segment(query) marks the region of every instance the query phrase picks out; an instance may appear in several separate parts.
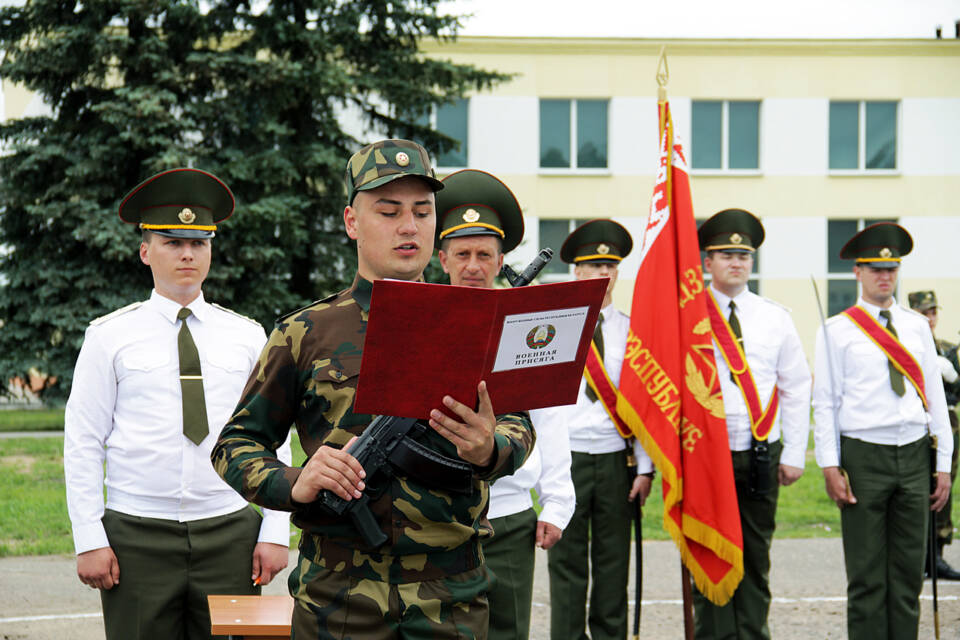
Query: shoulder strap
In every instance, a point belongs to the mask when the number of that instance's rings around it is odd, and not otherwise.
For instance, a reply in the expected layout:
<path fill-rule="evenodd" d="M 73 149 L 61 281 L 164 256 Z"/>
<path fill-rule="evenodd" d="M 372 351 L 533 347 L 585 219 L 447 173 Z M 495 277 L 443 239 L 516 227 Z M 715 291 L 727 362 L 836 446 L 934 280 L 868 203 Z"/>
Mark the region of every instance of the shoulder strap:
<path fill-rule="evenodd" d="M 928 406 L 925 391 L 924 377 L 921 367 L 910 353 L 894 335 L 878 322 L 876 318 L 862 307 L 854 305 L 841 313 L 848 317 L 870 340 L 875 343 L 899 371 L 912 383 L 926 409 Z"/>
<path fill-rule="evenodd" d="M 743 397 L 751 419 L 751 427 L 754 439 L 762 441 L 769 437 L 778 408 L 778 390 L 775 385 L 765 409 L 762 405 L 759 394 L 745 355 L 728 321 L 724 318 L 712 293 L 708 290 L 709 295 L 708 310 L 713 335 Z"/>

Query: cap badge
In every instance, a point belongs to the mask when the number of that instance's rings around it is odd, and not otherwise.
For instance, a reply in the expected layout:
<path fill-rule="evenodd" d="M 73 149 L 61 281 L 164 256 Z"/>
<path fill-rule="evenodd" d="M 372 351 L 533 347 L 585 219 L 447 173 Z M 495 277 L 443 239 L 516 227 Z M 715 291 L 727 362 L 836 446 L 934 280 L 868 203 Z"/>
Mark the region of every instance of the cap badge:
<path fill-rule="evenodd" d="M 733 233 L 730 237 L 730 242 L 734 244 L 738 245 L 742 244 L 743 239 L 741 235 L 738 233 Z"/>
<path fill-rule="evenodd" d="M 405 167 L 409 165 L 410 161 L 410 158 L 408 154 L 404 152 L 398 152 L 395 157 L 396 164 L 401 167 Z"/>
<path fill-rule="evenodd" d="M 607 244 L 601 244 L 597 246 L 597 253 L 602 255 L 606 255 L 610 253 L 610 248 Z"/>
<path fill-rule="evenodd" d="M 933 295 L 929 292 L 927 292 L 924 297 L 924 303 L 932 303 L 933 301 Z"/>
<path fill-rule="evenodd" d="M 196 214 L 189 208 L 183 208 L 178 215 L 180 221 L 185 224 L 190 224 L 194 222 L 196 218 Z"/>
<path fill-rule="evenodd" d="M 890 249 L 886 247 L 883 247 L 879 252 L 879 257 L 884 258 L 888 258 L 892 257 L 892 253 Z"/>
<path fill-rule="evenodd" d="M 464 212 L 461 218 L 466 222 L 471 223 L 476 222 L 480 219 L 480 214 L 476 210 L 471 208 Z"/>

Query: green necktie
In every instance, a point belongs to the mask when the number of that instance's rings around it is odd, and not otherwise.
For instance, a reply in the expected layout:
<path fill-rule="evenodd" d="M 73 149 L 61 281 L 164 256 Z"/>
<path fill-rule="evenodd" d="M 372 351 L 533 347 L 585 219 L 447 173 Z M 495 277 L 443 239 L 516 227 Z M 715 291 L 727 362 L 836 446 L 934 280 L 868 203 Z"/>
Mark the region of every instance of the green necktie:
<path fill-rule="evenodd" d="M 905 392 L 905 387 L 903 375 L 895 366 L 892 361 L 888 358 L 888 364 L 891 387 L 898 396 L 903 396 Z M 895 337 L 899 337 L 892 321 L 892 317 L 889 310 L 881 310 L 879 315 L 887 321 L 886 329 Z"/>
<path fill-rule="evenodd" d="M 187 319 L 191 314 L 191 310 L 185 307 L 178 312 L 177 317 L 182 321 L 178 336 L 178 347 L 182 400 L 183 434 L 198 446 L 209 432 L 206 410 L 201 367 L 198 350 L 187 325 Z"/>
<path fill-rule="evenodd" d="M 730 312 L 728 318 L 728 324 L 730 325 L 731 329 L 734 334 L 742 351 L 744 348 L 743 337 L 741 328 L 736 311 L 736 303 L 731 299 L 729 303 Z M 732 382 L 736 383 L 734 375 L 731 371 L 730 376 Z"/>
<path fill-rule="evenodd" d="M 598 319 L 593 338 L 593 342 L 596 346 L 601 362 L 602 363 L 604 356 L 604 347 L 601 327 L 602 327 L 603 318 L 602 314 L 598 315 Z M 589 384 L 586 387 L 586 395 L 592 402 L 596 402 L 598 398 Z"/>

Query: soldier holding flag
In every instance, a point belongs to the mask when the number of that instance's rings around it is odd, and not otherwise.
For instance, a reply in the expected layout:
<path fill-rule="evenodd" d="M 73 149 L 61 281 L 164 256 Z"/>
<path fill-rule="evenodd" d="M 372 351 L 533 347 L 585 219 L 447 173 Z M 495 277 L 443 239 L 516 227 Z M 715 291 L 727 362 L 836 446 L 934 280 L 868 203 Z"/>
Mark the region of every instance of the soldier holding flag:
<path fill-rule="evenodd" d="M 697 638 L 770 638 L 767 620 L 771 598 L 769 586 L 770 547 L 774 531 L 779 485 L 790 485 L 802 476 L 809 426 L 810 375 L 796 328 L 787 309 L 772 301 L 754 294 L 747 287 L 755 252 L 765 238 L 763 226 L 753 214 L 741 209 L 724 209 L 703 223 L 698 232 L 700 248 L 705 251 L 704 270 L 712 276 L 707 307 L 714 338 L 714 351 L 725 410 L 743 539 L 744 575 L 730 602 L 723 606 L 714 605 L 698 591 L 694 593 Z"/>
<path fill-rule="evenodd" d="M 600 219 L 585 223 L 569 235 L 561 249 L 561 259 L 574 265 L 575 279 L 610 278 L 585 371 L 588 378 L 582 382 L 576 404 L 544 410 L 542 432 L 549 432 L 551 423 L 564 421 L 569 431 L 572 456 L 572 474 L 576 495 L 576 510 L 562 537 L 549 552 L 551 608 L 551 637 L 555 640 L 587 639 L 586 627 L 592 640 L 623 639 L 627 629 L 627 592 L 631 525 L 634 510 L 628 502 L 638 498 L 643 503 L 650 491 L 653 473 L 652 462 L 617 414 L 616 399 L 618 393 L 612 382 L 620 379 L 629 328 L 629 317 L 614 308 L 612 297 L 620 262 L 632 249 L 632 238 L 625 228 L 613 221 Z M 636 456 L 638 474 L 631 479 L 627 473 L 628 456 Z M 589 563 L 593 585 L 586 618 Z"/>
<path fill-rule="evenodd" d="M 841 509 L 845 565 L 848 583 L 848 636 L 853 640 L 895 640 L 917 638 L 928 513 L 942 509 L 949 495 L 952 440 L 933 336 L 924 316 L 896 304 L 893 298 L 901 259 L 910 252 L 914 243 L 905 229 L 893 223 L 878 223 L 860 231 L 841 249 L 840 258 L 857 260 L 853 269 L 862 291 L 856 305 L 827 320 L 817 335 L 813 399 L 817 461 L 823 469 L 827 494 Z M 930 492 L 930 446 L 927 434 L 936 437 L 936 487 Z"/>

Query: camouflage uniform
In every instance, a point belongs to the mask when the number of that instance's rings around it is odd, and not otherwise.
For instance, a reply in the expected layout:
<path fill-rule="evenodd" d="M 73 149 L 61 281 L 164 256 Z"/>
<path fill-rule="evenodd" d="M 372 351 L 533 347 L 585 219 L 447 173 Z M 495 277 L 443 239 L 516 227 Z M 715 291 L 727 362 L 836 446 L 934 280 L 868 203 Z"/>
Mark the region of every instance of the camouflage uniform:
<path fill-rule="evenodd" d="M 960 455 L 958 444 L 960 433 L 956 408 L 957 403 L 960 398 L 960 381 L 951 384 L 943 380 L 954 443 L 954 447 L 951 470 L 951 488 L 956 481 L 958 466 L 958 455 Z M 936 520 L 937 536 L 940 546 L 951 543 L 953 531 L 952 512 L 952 494 L 950 499 L 942 510 L 936 514 Z M 958 362 L 958 346 L 947 341 L 935 339 L 938 354 L 948 359 L 956 370 L 960 373 L 960 362 Z"/>
<path fill-rule="evenodd" d="M 533 444 L 534 434 L 526 412 L 497 416 L 494 460 L 487 469 L 474 469 L 473 491 L 469 494 L 452 493 L 403 476 L 391 478 L 369 505 L 388 541 L 381 549 L 367 546 L 350 520 L 331 516 L 314 504 L 295 504 L 290 491 L 301 470 L 280 463 L 274 453 L 293 423 L 308 457 L 323 445 L 342 447 L 369 424 L 373 416 L 353 412 L 372 285 L 359 277 L 350 288 L 280 319 L 251 375 L 235 415 L 225 427 L 211 456 L 218 473 L 247 499 L 267 507 L 293 511 L 293 522 L 303 530 L 299 562 L 289 578 L 289 589 L 297 602 L 293 618 L 293 638 L 386 638 L 402 636 L 486 638 L 488 576 L 478 541 L 493 534 L 484 526 L 488 497 L 488 481 L 513 473 L 522 464 Z M 456 458 L 456 447 L 429 428 L 421 440 L 435 451 Z"/>

